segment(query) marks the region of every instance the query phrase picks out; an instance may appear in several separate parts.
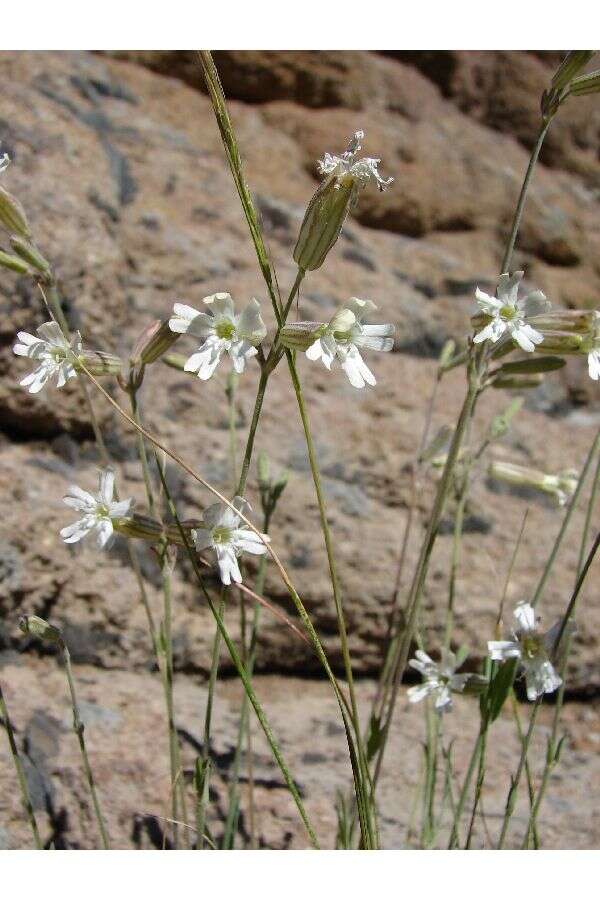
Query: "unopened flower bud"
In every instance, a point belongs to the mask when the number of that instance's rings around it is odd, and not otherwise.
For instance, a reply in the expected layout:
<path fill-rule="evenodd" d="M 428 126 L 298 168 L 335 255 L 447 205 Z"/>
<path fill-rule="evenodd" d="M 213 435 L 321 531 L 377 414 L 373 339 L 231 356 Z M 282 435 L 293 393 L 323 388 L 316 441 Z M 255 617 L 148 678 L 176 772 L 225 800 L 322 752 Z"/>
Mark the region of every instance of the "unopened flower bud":
<path fill-rule="evenodd" d="M 132 359 L 136 361 L 140 360 L 142 364 L 147 365 L 152 363 L 162 356 L 179 338 L 180 334 L 176 333 L 169 328 L 169 320 L 154 320 L 141 334 L 137 340 L 132 353 Z"/>
<path fill-rule="evenodd" d="M 523 404 L 522 398 L 515 398 L 502 413 L 494 417 L 490 425 L 489 431 L 491 439 L 497 439 L 505 435 L 509 429 L 513 418 L 520 410 Z"/>
<path fill-rule="evenodd" d="M 564 332 L 587 335 L 594 329 L 598 320 L 598 313 L 594 310 L 560 310 L 532 317 L 528 320 L 532 326 L 543 334 L 549 332 Z"/>
<path fill-rule="evenodd" d="M 595 53 L 591 50 L 581 50 L 577 51 L 569 51 L 560 65 L 552 79 L 552 86 L 555 90 L 560 91 L 569 84 L 572 80 L 587 64 Z"/>
<path fill-rule="evenodd" d="M 19 627 L 22 632 L 26 634 L 30 634 L 43 640 L 55 643 L 62 643 L 63 639 L 59 629 L 51 625 L 46 620 L 34 615 L 29 616 L 22 616 L 19 620 Z"/>
<path fill-rule="evenodd" d="M 257 469 L 259 486 L 262 488 L 268 488 L 270 485 L 270 466 L 267 454 L 263 451 L 261 451 L 258 456 L 257 463 Z"/>
<path fill-rule="evenodd" d="M 559 357 L 548 356 L 539 358 L 530 358 L 504 363 L 498 371 L 499 377 L 518 374 L 530 375 L 535 374 L 544 373 L 557 370 L 565 366 L 565 360 Z"/>
<path fill-rule="evenodd" d="M 31 268 L 20 258 L 12 255 L 0 250 L 0 266 L 6 268 L 19 274 L 24 274 L 31 275 Z"/>
<path fill-rule="evenodd" d="M 539 354 L 560 355 L 574 354 L 580 352 L 581 347 L 584 339 L 582 335 L 576 333 L 560 332 L 562 331 L 552 332 L 549 331 L 544 333 L 544 341 L 536 346 L 534 352 Z"/>
<path fill-rule="evenodd" d="M 496 389 L 513 390 L 523 390 L 536 388 L 543 383 L 544 377 L 541 373 L 530 375 L 498 376 L 492 381 L 491 386 Z"/>
<path fill-rule="evenodd" d="M 47 275 L 50 271 L 50 265 L 37 248 L 29 241 L 17 235 L 13 235 L 10 239 L 11 246 L 15 253 L 38 271 Z"/>
<path fill-rule="evenodd" d="M 323 333 L 326 328 L 326 323 L 308 322 L 296 322 L 296 323 L 285 325 L 281 331 L 280 338 L 282 345 L 293 350 L 306 351 Z"/>
<path fill-rule="evenodd" d="M 453 339 L 449 339 L 444 344 L 438 359 L 438 370 L 444 371 L 452 359 L 454 355 L 456 347 L 456 343 Z"/>
<path fill-rule="evenodd" d="M 20 202 L 11 194 L 0 186 L 0 224 L 8 233 L 18 235 L 24 238 L 30 238 L 29 228 L 25 212 Z"/>
<path fill-rule="evenodd" d="M 600 92 L 600 71 L 597 70 L 587 75 L 585 75 L 575 78 L 571 83 L 569 89 L 569 93 L 576 96 L 580 96 Z"/>
<path fill-rule="evenodd" d="M 89 350 L 85 350 L 80 354 L 79 359 L 87 371 L 91 374 L 95 376 L 113 375 L 117 376 L 121 374 L 122 370 L 122 361 L 118 356 L 100 351 Z M 77 368 L 77 363 L 74 367 Z"/>

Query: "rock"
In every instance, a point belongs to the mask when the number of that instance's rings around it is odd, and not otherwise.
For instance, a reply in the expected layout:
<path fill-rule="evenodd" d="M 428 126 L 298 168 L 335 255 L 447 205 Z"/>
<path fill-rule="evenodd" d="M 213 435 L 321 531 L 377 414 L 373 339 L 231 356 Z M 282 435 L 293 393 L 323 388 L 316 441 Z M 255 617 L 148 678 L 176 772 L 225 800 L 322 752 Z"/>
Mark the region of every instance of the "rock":
<path fill-rule="evenodd" d="M 365 153 L 383 157 L 382 170 L 397 180 L 385 194 L 365 192 L 325 265 L 306 279 L 299 298 L 299 317 L 325 322 L 350 295 L 373 299 L 383 321 L 396 325 L 396 352 L 368 358 L 378 382 L 374 391 L 355 392 L 342 375 L 299 357 L 299 367 L 323 476 L 356 672 L 365 676 L 378 670 L 391 601 L 391 589 L 410 497 L 410 472 L 435 374 L 435 359 L 448 336 L 463 340 L 476 286 L 492 289 L 527 158 L 537 91 L 557 60 L 533 54 L 400 58 L 367 53 L 274 55 L 233 51 L 218 56 L 246 168 L 284 296 L 295 276 L 291 253 L 304 210 L 317 185 L 315 162 L 326 151 L 341 152 L 354 129 L 365 127 Z M 205 295 L 227 289 L 239 304 L 256 295 L 272 331 L 274 320 L 207 97 L 200 92 L 197 65 L 191 54 L 166 55 L 151 51 L 123 59 L 92 53 L 4 53 L 0 58 L 3 91 L 0 137 L 14 160 L 1 179 L 23 201 L 40 247 L 55 265 L 71 326 L 80 328 L 88 346 L 128 356 L 140 332 L 154 319 L 168 316 L 176 299 L 199 307 Z M 94 490 L 100 458 L 93 445 L 90 415 L 78 385 L 32 397 L 17 386 L 30 364 L 11 353 L 16 330 L 34 330 L 47 316 L 31 284 L 3 270 L 0 291 L 0 489 L 6 499 L 0 531 L 0 596 L 3 649 L 26 653 L 27 664 L 49 651 L 19 633 L 15 621 L 24 612 L 47 616 L 63 627 L 77 663 L 144 674 L 155 666 L 145 615 L 126 546 L 119 541 L 101 557 L 92 543 L 73 549 L 60 542 L 59 529 L 73 519 L 60 500 L 71 482 Z M 596 114 L 584 100 L 567 105 L 551 129 L 566 150 L 543 157 L 532 186 L 515 260 L 556 305 L 592 304 L 600 289 L 598 199 L 593 183 L 591 138 L 577 138 L 585 109 L 592 135 Z M 272 524 L 273 544 L 291 570 L 337 672 L 343 668 L 332 595 L 301 427 L 284 365 L 270 382 L 255 445 L 272 455 L 274 468 L 292 468 L 290 483 Z M 158 364 L 149 369 L 140 397 L 144 423 L 221 491 L 231 490 L 224 372 L 207 384 Z M 457 642 L 468 643 L 473 661 L 480 658 L 497 613 L 496 584 L 503 580 L 527 500 L 489 490 L 483 469 L 475 477 L 473 517 L 466 532 L 457 606 Z M 513 461 L 554 471 L 581 465 L 597 426 L 597 399 L 582 360 L 575 359 L 529 398 L 513 429 L 519 440 L 509 451 Z M 205 675 L 210 666 L 214 623 L 185 559 L 174 579 L 175 666 L 188 677 Z M 318 673 L 314 654 L 266 610 L 262 613 L 257 667 L 260 672 Z M 528 594 L 559 527 L 560 511 L 535 503 L 510 586 L 510 602 Z M 93 402 L 118 474 L 120 491 L 146 509 L 133 434 L 97 393 Z M 549 619 L 563 611 L 572 587 L 584 512 L 578 511 L 543 601 Z M 451 537 L 443 534 L 426 592 L 428 639 L 434 647 L 442 638 Z M 570 682 L 575 692 L 594 690 L 599 613 L 591 605 L 574 650 Z M 207 492 L 169 463 L 168 482 L 184 516 L 195 516 L 212 500 Z M 440 383 L 433 427 L 455 421 L 464 391 L 464 373 L 457 369 Z M 254 401 L 258 371 L 252 365 L 238 384 L 236 432 L 239 462 Z M 421 483 L 405 578 L 410 578 L 435 485 L 428 475 Z M 154 619 L 162 617 L 159 567 L 151 550 L 139 550 Z M 289 615 L 295 614 L 281 580 L 269 565 L 265 594 Z M 474 442 L 509 399 L 493 391 L 474 428 Z M 239 614 L 236 598 L 227 602 L 227 625 L 237 639 Z M 254 463 L 247 490 L 258 523 L 260 514 Z M 191 353 L 195 341 L 183 337 L 175 349 Z M 511 108 L 509 73 L 520 85 Z M 126 408 L 129 398 L 111 383 L 116 399 Z M 232 671 L 226 651 L 221 649 L 222 671 Z M 504 99 L 493 100 L 494 83 Z"/>

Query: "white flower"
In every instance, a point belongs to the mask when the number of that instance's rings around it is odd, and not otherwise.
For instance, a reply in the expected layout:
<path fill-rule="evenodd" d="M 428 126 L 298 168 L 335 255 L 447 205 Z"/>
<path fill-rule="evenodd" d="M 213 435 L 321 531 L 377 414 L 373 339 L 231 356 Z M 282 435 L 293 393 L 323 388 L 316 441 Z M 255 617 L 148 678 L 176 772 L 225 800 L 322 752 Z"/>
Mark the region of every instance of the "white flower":
<path fill-rule="evenodd" d="M 103 549 L 113 534 L 113 520 L 127 518 L 134 501 L 130 499 L 118 502 L 114 500 L 114 473 L 110 468 L 100 472 L 99 479 L 99 491 L 95 496 L 74 485 L 69 486 L 69 492 L 63 499 L 64 503 L 83 514 L 82 518 L 61 530 L 60 534 L 66 543 L 73 543 L 79 541 L 91 531 L 96 530 L 97 545 Z"/>
<path fill-rule="evenodd" d="M 174 315 L 169 321 L 169 327 L 173 332 L 190 334 L 203 339 L 204 343 L 186 362 L 185 371 L 197 372 L 199 379 L 206 380 L 212 376 L 224 351 L 229 352 L 235 373 L 241 374 L 244 370 L 247 359 L 257 354 L 256 346 L 265 338 L 267 331 L 260 314 L 260 304 L 254 298 L 238 317 L 235 313 L 232 297 L 227 293 L 217 293 L 204 298 L 203 302 L 209 307 L 209 313 L 200 312 L 189 306 L 177 302 L 174 306 Z"/>
<path fill-rule="evenodd" d="M 383 179 L 377 170 L 381 159 L 365 157 L 359 160 L 355 159 L 361 148 L 360 142 L 364 137 L 364 131 L 356 131 L 345 152 L 340 156 L 325 153 L 324 159 L 318 161 L 318 170 L 320 174 L 341 179 L 347 176 L 357 181 L 361 186 L 365 186 L 374 181 L 381 192 L 393 182 L 393 178 Z"/>
<path fill-rule="evenodd" d="M 588 362 L 588 369 L 590 378 L 597 381 L 600 379 L 600 348 L 597 348 L 590 351 L 587 356 Z"/>
<path fill-rule="evenodd" d="M 10 158 L 9 158 L 8 154 L 4 153 L 5 154 L 0 154 L 0 172 L 4 171 L 8 166 L 10 162 Z"/>
<path fill-rule="evenodd" d="M 467 682 L 472 676 L 468 673 L 456 674 L 457 662 L 456 655 L 450 650 L 442 650 L 440 664 L 435 663 L 424 651 L 416 650 L 416 657 L 410 660 L 409 665 L 421 673 L 423 677 L 423 683 L 410 688 L 407 693 L 410 702 L 415 703 L 431 695 L 435 697 L 435 708 L 440 714 L 449 711 L 452 707 L 452 701 L 451 692 L 462 692 Z"/>
<path fill-rule="evenodd" d="M 13 347 L 13 351 L 16 355 L 28 357 L 39 361 L 40 365 L 20 382 L 21 386 L 27 387 L 30 393 L 37 393 L 45 386 L 49 379 L 56 378 L 56 384 L 58 388 L 62 387 L 68 379 L 76 376 L 77 372 L 74 366 L 82 351 L 81 340 L 79 333 L 75 334 L 69 343 L 56 322 L 50 321 L 40 326 L 37 330 L 38 338 L 26 332 L 18 332 L 18 341 Z"/>
<path fill-rule="evenodd" d="M 477 288 L 476 297 L 479 308 L 492 319 L 473 339 L 475 344 L 490 339 L 494 344 L 504 335 L 510 336 L 524 351 L 533 352 L 536 345 L 543 341 L 543 335 L 527 323 L 526 319 L 531 316 L 538 315 L 550 306 L 542 291 L 533 291 L 520 300 L 518 294 L 519 285 L 524 275 L 524 271 L 517 271 L 511 276 L 507 273 L 501 275 L 497 287 L 497 297 L 491 296 Z"/>
<path fill-rule="evenodd" d="M 394 325 L 390 324 L 374 325 L 363 324 L 362 320 L 363 316 L 375 310 L 376 306 L 371 301 L 351 298 L 343 308 L 339 310 L 322 332 L 320 336 L 306 351 L 306 356 L 312 360 L 320 359 L 329 371 L 334 360 L 338 360 L 352 385 L 357 388 L 363 388 L 366 383 L 373 386 L 377 380 L 362 359 L 359 348 L 365 348 L 380 351 L 390 351 L 393 346 Z"/>
<path fill-rule="evenodd" d="M 523 601 L 514 610 L 514 619 L 513 640 L 499 641 L 488 641 L 488 649 L 491 660 L 502 661 L 518 658 L 525 675 L 527 695 L 530 701 L 535 701 L 545 693 L 552 693 L 562 684 L 562 680 L 555 670 L 551 657 L 554 652 L 554 645 L 559 633 L 561 625 L 560 620 L 545 635 L 538 630 L 534 607 Z M 565 629 L 565 634 L 573 633 L 575 626 L 571 622 Z"/>
<path fill-rule="evenodd" d="M 264 533 L 260 536 L 245 526 L 235 511 L 225 504 L 218 502 L 206 508 L 203 513 L 203 522 L 206 527 L 192 530 L 192 535 L 198 552 L 208 549 L 214 550 L 223 584 L 228 585 L 233 581 L 240 584 L 242 580 L 237 558 L 243 551 L 262 556 L 267 550 L 266 544 L 271 540 Z M 237 495 L 232 502 L 236 509 L 246 515 L 250 508 L 248 502 Z"/>

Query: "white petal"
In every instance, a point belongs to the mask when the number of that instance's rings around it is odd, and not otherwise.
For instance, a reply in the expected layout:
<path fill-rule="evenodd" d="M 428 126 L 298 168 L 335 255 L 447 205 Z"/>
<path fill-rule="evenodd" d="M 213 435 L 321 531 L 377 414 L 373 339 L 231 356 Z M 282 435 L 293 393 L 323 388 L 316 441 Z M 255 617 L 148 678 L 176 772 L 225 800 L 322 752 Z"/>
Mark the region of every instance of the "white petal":
<path fill-rule="evenodd" d="M 267 334 L 267 330 L 260 314 L 260 303 L 253 297 L 249 304 L 240 315 L 237 322 L 237 332 L 242 338 L 246 338 L 251 344 L 257 344 L 261 342 Z"/>
<path fill-rule="evenodd" d="M 514 658 L 519 658 L 521 655 L 520 645 L 514 641 L 487 641 L 489 657 L 493 660 L 502 661 Z"/>
<path fill-rule="evenodd" d="M 482 291 L 477 286 L 475 294 L 477 302 L 481 310 L 491 315 L 498 311 L 503 305 L 501 300 Z"/>
<path fill-rule="evenodd" d="M 222 502 L 218 502 L 206 507 L 203 511 L 203 520 L 207 527 L 211 530 L 222 523 L 222 518 L 224 511 L 228 508 Z"/>
<path fill-rule="evenodd" d="M 427 682 L 412 687 L 407 690 L 408 702 L 415 703 L 421 701 L 435 690 L 436 687 Z"/>
<path fill-rule="evenodd" d="M 203 302 L 210 308 L 214 315 L 227 317 L 233 320 L 235 315 L 235 313 L 233 301 L 229 293 L 219 292 L 203 298 Z"/>
<path fill-rule="evenodd" d="M 536 623 L 535 611 L 530 604 L 525 602 L 517 605 L 513 613 L 516 624 L 518 630 L 524 632 L 535 631 Z"/>
<path fill-rule="evenodd" d="M 188 358 L 184 367 L 185 371 L 197 372 L 198 377 L 202 380 L 207 380 L 211 377 L 219 363 L 224 347 L 225 342 L 215 336 L 211 336 L 197 352 Z"/>
<path fill-rule="evenodd" d="M 237 559 L 235 553 L 231 547 L 224 545 L 220 545 L 215 548 L 221 579 L 224 584 L 229 585 L 232 580 L 237 583 L 242 583 L 242 578 Z"/>
<path fill-rule="evenodd" d="M 321 357 L 322 351 L 321 340 L 317 339 L 305 352 L 308 359 L 313 360 L 317 360 Z"/>
<path fill-rule="evenodd" d="M 107 469 L 100 472 L 99 477 L 99 500 L 107 507 L 109 507 L 113 500 L 115 472 L 111 469 Z"/>
<path fill-rule="evenodd" d="M 345 308 L 352 311 L 357 321 L 361 322 L 363 317 L 369 315 L 377 309 L 377 307 L 371 300 L 363 300 L 353 296 L 345 305 Z"/>
<path fill-rule="evenodd" d="M 590 378 L 594 380 L 600 380 L 600 350 L 593 350 L 588 355 L 588 370 Z"/>

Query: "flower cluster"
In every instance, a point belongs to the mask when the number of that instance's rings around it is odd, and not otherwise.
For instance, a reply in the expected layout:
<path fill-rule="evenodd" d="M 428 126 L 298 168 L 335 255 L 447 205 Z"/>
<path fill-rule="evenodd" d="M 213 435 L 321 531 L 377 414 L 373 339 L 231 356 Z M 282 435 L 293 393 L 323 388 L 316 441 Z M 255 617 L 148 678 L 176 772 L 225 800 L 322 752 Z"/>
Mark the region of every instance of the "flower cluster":
<path fill-rule="evenodd" d="M 533 607 L 527 603 L 520 603 L 514 610 L 513 640 L 497 641 L 488 641 L 488 653 L 491 660 L 502 662 L 517 658 L 524 673 L 528 700 L 535 701 L 547 693 L 552 693 L 563 683 L 553 663 L 559 650 L 555 645 L 562 627 L 562 621 L 557 622 L 546 634 L 539 631 Z M 430 696 L 435 699 L 435 710 L 440 714 L 452 709 L 452 693 L 462 693 L 466 690 L 480 692 L 488 684 L 482 675 L 455 672 L 460 665 L 455 654 L 448 650 L 442 650 L 440 662 L 436 663 L 423 650 L 418 650 L 409 665 L 420 673 L 423 680 L 421 684 L 410 688 L 407 693 L 409 701 L 414 703 Z M 562 632 L 566 636 L 575 632 L 575 625 L 569 622 Z"/>
<path fill-rule="evenodd" d="M 56 387 L 60 388 L 71 378 L 76 377 L 77 373 L 75 365 L 82 352 L 81 338 L 78 332 L 69 341 L 65 336 L 56 322 L 50 321 L 40 326 L 37 330 L 38 337 L 25 332 L 18 332 L 18 340 L 13 347 L 13 351 L 16 355 L 30 358 L 39 362 L 39 366 L 31 373 L 21 380 L 20 385 L 27 388 L 30 393 L 38 393 L 52 379 L 56 379 Z"/>

